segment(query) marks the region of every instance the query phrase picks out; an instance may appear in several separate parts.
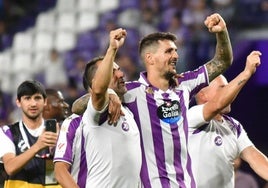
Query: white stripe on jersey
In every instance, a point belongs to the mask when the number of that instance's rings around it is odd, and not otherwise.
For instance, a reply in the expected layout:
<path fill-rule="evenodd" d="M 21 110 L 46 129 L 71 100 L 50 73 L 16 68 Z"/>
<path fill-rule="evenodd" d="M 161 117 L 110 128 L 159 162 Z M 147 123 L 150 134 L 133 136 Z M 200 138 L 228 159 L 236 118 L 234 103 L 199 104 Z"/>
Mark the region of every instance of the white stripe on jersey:
<path fill-rule="evenodd" d="M 198 70 L 185 73 L 184 78 L 180 79 L 180 84 L 178 88 L 174 89 L 170 89 L 164 92 L 153 87 L 147 82 L 145 74 L 141 74 L 139 82 L 131 82 L 127 83 L 128 92 L 124 95 L 124 101 L 132 112 L 141 132 L 142 140 L 143 160 L 141 176 L 144 186 L 145 187 L 163 187 L 168 188 L 187 187 L 192 188 L 196 186 L 192 174 L 190 157 L 187 150 L 188 126 L 186 115 L 191 97 L 203 87 L 208 85 L 208 79 L 205 67 L 201 66 Z"/>

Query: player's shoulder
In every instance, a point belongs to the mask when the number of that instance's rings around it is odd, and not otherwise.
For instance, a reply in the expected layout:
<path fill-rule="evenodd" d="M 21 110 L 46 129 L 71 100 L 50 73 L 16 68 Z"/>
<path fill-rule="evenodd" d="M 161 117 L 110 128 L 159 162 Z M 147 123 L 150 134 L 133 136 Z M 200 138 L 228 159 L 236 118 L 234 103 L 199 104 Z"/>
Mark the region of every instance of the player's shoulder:
<path fill-rule="evenodd" d="M 145 85 L 139 81 L 129 81 L 127 82 L 126 83 L 126 87 L 128 91 L 138 88 L 142 85 Z"/>
<path fill-rule="evenodd" d="M 6 134 L 7 133 L 14 130 L 15 129 L 19 129 L 19 122 L 14 122 L 16 123 L 6 125 L 2 125 L 0 128 L 0 131 Z"/>
<path fill-rule="evenodd" d="M 64 120 L 62 124 L 62 127 L 69 127 L 70 125 L 74 125 L 74 123 L 77 127 L 79 125 L 82 119 L 82 116 L 81 115 L 73 114 L 71 115 Z"/>

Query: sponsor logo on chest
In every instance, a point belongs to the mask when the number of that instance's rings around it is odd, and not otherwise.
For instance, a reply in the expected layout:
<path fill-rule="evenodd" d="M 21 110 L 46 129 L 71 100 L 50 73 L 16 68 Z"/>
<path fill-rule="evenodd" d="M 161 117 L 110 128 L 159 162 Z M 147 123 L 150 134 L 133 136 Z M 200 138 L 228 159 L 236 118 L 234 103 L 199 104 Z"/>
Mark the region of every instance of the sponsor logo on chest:
<path fill-rule="evenodd" d="M 181 109 L 178 101 L 165 101 L 162 105 L 158 107 L 157 112 L 158 117 L 163 121 L 170 124 L 173 124 L 177 122 L 181 119 Z"/>

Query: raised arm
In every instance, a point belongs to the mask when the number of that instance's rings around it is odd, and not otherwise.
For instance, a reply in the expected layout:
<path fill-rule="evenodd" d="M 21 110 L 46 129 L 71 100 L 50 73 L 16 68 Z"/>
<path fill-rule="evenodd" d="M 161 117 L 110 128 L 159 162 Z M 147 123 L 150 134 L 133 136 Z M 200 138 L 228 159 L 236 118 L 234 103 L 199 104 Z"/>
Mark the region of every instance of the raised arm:
<path fill-rule="evenodd" d="M 108 93 L 107 91 L 108 87 L 113 75 L 113 64 L 118 48 L 122 46 L 124 42 L 126 35 L 126 30 L 120 28 L 110 32 L 110 43 L 104 58 L 102 62 L 99 65 L 94 77 L 92 81 L 92 101 L 93 105 L 96 109 L 97 110 L 101 110 L 106 103 L 107 105 L 108 99 Z"/>
<path fill-rule="evenodd" d="M 233 59 L 232 47 L 231 44 L 228 32 L 225 21 L 224 20 L 219 14 L 216 13 L 211 15 L 206 18 L 205 22 L 204 22 L 208 29 L 210 33 L 216 33 L 216 37 L 217 41 L 215 53 L 214 57 L 207 64 L 206 62 L 206 67 L 208 72 L 209 80 L 211 81 L 219 75 L 223 73 L 231 66 Z"/>
<path fill-rule="evenodd" d="M 260 64 L 260 58 L 261 52 L 257 51 L 252 51 L 247 57 L 246 64 L 244 70 L 235 78 L 228 84 L 218 90 L 214 98 L 209 101 L 204 105 L 203 114 L 205 120 L 208 121 L 210 120 L 224 108 L 234 100 L 240 91 L 253 74 L 255 73 L 256 69 Z"/>

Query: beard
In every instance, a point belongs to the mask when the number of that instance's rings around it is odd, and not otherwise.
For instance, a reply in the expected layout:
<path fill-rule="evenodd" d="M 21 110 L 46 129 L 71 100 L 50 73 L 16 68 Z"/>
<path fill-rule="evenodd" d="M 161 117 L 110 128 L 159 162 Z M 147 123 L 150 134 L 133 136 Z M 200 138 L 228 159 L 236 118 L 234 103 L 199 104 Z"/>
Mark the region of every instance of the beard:
<path fill-rule="evenodd" d="M 120 87 L 114 88 L 114 90 L 119 97 L 120 99 L 127 91 L 126 87 L 118 86 Z"/>
<path fill-rule="evenodd" d="M 164 74 L 164 76 L 166 80 L 170 80 L 173 79 L 176 74 L 174 72 L 168 71 Z"/>
<path fill-rule="evenodd" d="M 41 111 L 40 113 L 32 114 L 29 113 L 25 111 L 23 111 L 23 114 L 29 119 L 34 120 L 38 118 L 41 114 Z"/>
<path fill-rule="evenodd" d="M 177 86 L 177 84 L 175 76 L 176 74 L 173 72 L 169 71 L 164 74 L 165 79 L 169 81 L 169 85 L 173 87 Z"/>

